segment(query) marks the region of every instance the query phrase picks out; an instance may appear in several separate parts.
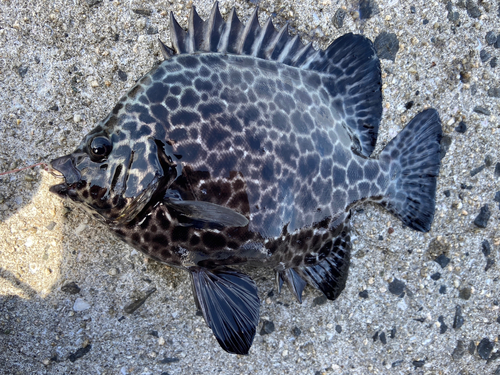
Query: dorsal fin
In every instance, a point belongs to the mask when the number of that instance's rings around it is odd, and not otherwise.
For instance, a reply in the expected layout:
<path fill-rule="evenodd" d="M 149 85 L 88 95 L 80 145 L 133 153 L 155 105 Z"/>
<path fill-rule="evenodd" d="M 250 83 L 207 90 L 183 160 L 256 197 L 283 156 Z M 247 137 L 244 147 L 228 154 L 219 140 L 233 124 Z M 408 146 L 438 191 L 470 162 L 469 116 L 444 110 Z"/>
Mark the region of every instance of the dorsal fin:
<path fill-rule="evenodd" d="M 190 16 L 187 34 L 179 25 L 171 12 L 170 16 L 172 49 L 162 47 L 162 53 L 166 60 L 173 54 L 208 52 L 218 52 L 222 54 L 233 54 L 248 55 L 278 62 L 306 70 L 311 70 L 324 73 L 322 81 L 339 113 L 343 118 L 343 123 L 353 140 L 354 147 L 353 151 L 368 157 L 375 147 L 382 110 L 381 73 L 379 60 L 372 42 L 364 36 L 349 33 L 338 38 L 325 50 L 315 50 L 311 43 L 304 45 L 298 36 L 290 37 L 286 24 L 278 33 L 269 17 L 262 28 L 258 21 L 258 7 L 246 24 L 241 23 L 233 7 L 226 22 L 222 18 L 216 1 L 208 21 L 201 20 L 193 6 Z"/>

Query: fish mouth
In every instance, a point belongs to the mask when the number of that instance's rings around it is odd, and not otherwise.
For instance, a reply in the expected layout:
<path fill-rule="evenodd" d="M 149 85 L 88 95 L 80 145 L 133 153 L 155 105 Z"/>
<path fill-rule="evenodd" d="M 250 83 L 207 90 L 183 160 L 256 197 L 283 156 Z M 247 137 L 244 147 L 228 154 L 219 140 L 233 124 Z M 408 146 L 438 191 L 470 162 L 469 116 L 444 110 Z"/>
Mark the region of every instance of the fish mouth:
<path fill-rule="evenodd" d="M 49 188 L 49 191 L 63 197 L 66 197 L 71 189 L 70 185 L 72 185 L 80 181 L 81 177 L 80 173 L 74 166 L 72 159 L 70 155 L 68 155 L 55 159 L 50 162 L 50 167 L 49 172 L 56 177 L 65 179 L 64 183 L 54 185 Z"/>

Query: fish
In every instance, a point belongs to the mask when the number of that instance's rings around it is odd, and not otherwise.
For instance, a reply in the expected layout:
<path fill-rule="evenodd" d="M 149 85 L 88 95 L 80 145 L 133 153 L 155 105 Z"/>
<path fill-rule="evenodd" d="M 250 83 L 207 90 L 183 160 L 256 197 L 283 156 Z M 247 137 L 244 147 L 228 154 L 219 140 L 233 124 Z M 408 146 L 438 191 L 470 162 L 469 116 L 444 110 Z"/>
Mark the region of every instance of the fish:
<path fill-rule="evenodd" d="M 440 165 L 441 122 L 437 110 L 429 108 L 416 115 L 376 157 L 372 157 L 382 116 L 381 67 L 373 43 L 366 36 L 349 33 L 338 37 L 324 50 L 302 43 L 298 36 L 289 35 L 287 26 L 276 30 L 270 17 L 261 27 L 257 7 L 246 24 L 240 21 L 234 8 L 225 22 L 216 2 L 208 19 L 203 21 L 192 6 L 186 32 L 170 13 L 171 48 L 159 41 L 164 60 L 140 79 L 93 130 L 85 136 L 74 152 L 50 161 L 51 169 L 65 181 L 50 187 L 50 191 L 84 209 L 107 226 L 117 237 L 154 260 L 187 271 L 191 280 L 195 303 L 222 349 L 230 353 L 248 354 L 259 323 L 260 300 L 256 283 L 238 267 L 246 264 L 274 269 L 277 291 L 285 284 L 300 304 L 306 284 L 321 291 L 330 301 L 338 298 L 346 285 L 352 248 L 350 219 L 354 209 L 366 202 L 376 202 L 400 219 L 405 226 L 424 233 L 430 229 L 434 217 L 436 188 Z"/>

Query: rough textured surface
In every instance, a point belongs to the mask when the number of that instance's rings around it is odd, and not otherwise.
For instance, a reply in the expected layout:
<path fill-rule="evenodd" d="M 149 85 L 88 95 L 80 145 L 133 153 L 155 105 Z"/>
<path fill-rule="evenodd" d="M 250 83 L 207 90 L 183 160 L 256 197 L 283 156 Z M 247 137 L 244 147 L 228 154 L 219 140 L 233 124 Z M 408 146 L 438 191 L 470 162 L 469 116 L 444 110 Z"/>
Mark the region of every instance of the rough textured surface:
<path fill-rule="evenodd" d="M 400 45 L 394 61 L 382 60 L 385 107 L 376 153 L 391 140 L 414 115 L 429 106 L 437 108 L 450 141 L 438 181 L 437 212 L 431 231 L 425 235 L 400 226 L 399 221 L 381 208 L 369 205 L 353 215 L 354 253 L 347 287 L 336 302 L 312 303 L 321 294 L 307 286 L 300 306 L 288 291 L 269 293 L 274 287 L 271 270 L 247 270 L 259 287 L 261 302 L 261 322 L 273 322 L 275 331 L 257 336 L 248 357 L 231 356 L 220 349 L 195 308 L 186 274 L 150 261 L 110 235 L 105 227 L 48 192 L 55 179 L 39 169 L 0 177 L 0 366 L 5 373 L 65 374 L 70 373 L 123 374 L 171 374 L 364 373 L 394 374 L 414 372 L 456 374 L 495 373 L 499 360 L 484 360 L 498 351 L 499 260 L 485 271 L 486 261 L 481 244 L 486 238 L 491 246 L 490 259 L 499 259 L 499 206 L 493 202 L 500 178 L 493 173 L 498 162 L 500 99 L 487 94 L 500 82 L 499 70 L 481 62 L 479 50 L 498 58 L 499 50 L 485 43 L 486 32 L 499 29 L 498 3 L 493 2 L 453 1 L 447 3 L 416 1 L 411 5 L 393 1 L 378 7 L 379 12 L 360 22 L 355 12 L 360 6 L 348 1 L 259 1 L 261 23 L 272 14 L 278 26 L 290 21 L 290 31 L 323 47 L 344 32 L 362 32 L 373 41 L 382 32 L 395 33 Z M 2 2 L 0 74 L 0 171 L 48 160 L 72 151 L 86 132 L 105 116 L 123 93 L 161 58 L 157 37 L 168 43 L 168 11 L 173 10 L 182 26 L 186 28 L 188 11 L 183 3 L 134 1 L 130 2 L 93 1 L 44 3 L 21 1 Z M 220 1 L 224 18 L 233 4 L 245 21 L 255 9 L 253 3 Z M 472 222 L 486 203 L 492 212 L 485 229 L 476 227 Z M 450 327 L 459 304 L 464 321 L 460 329 L 441 329 L 441 321 Z M 396 296 L 387 289 L 395 278 L 405 283 L 405 295 Z M 123 308 L 143 298 L 154 287 L 158 290 L 130 315 Z M 336 11 L 343 7 L 347 13 L 340 31 L 331 22 Z M 494 163 L 472 177 L 470 171 L 483 164 L 485 154 L 490 154 Z M 212 2 L 194 2 L 203 19 L 209 14 Z M 443 269 L 433 260 L 442 254 L 451 260 Z M 372 339 L 377 332 L 395 332 L 382 341 Z M 465 135 L 454 130 L 461 120 L 468 124 Z M 430 243 L 440 244 L 439 253 L 430 254 Z M 482 341 L 489 344 L 478 353 L 475 348 Z M 442 276 L 436 281 L 430 277 L 438 271 Z"/>

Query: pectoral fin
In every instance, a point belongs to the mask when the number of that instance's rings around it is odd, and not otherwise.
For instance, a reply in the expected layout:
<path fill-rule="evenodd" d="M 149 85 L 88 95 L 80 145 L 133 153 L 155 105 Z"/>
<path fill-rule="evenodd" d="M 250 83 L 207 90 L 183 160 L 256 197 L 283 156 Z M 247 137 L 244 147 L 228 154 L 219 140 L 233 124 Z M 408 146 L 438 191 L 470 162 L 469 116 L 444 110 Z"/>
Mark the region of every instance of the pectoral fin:
<path fill-rule="evenodd" d="M 183 215 L 192 219 L 219 224 L 223 226 L 236 227 L 245 227 L 249 222 L 247 218 L 241 214 L 233 210 L 223 206 L 203 201 L 189 201 L 169 199 L 165 203 L 170 207 L 179 212 Z"/>
<path fill-rule="evenodd" d="M 202 312 L 207 325 L 212 329 L 214 335 L 222 348 L 229 353 L 242 354 L 248 354 L 254 338 L 259 320 L 259 314 L 260 302 L 255 283 L 246 275 L 228 268 L 209 270 L 199 267 L 191 267 L 189 270 L 192 278 L 194 295 L 197 306 Z"/>

